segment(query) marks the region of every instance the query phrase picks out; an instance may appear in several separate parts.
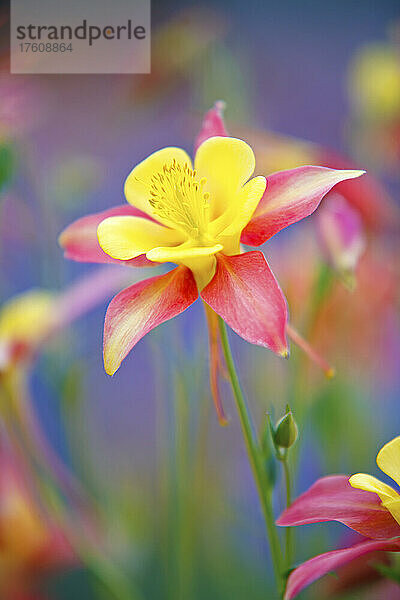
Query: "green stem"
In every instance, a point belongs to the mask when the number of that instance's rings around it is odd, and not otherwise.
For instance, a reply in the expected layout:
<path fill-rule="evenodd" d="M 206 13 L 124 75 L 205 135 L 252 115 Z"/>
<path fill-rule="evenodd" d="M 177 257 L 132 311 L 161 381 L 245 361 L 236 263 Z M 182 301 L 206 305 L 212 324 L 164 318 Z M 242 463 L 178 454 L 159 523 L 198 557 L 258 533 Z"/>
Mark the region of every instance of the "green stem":
<path fill-rule="evenodd" d="M 291 484 L 290 471 L 287 457 L 282 461 L 284 473 L 286 492 L 286 505 L 288 508 L 291 504 Z M 292 560 L 292 527 L 287 527 L 285 531 L 285 556 L 287 568 L 290 568 Z"/>
<path fill-rule="evenodd" d="M 246 444 L 249 459 L 252 469 L 262 507 L 265 522 L 269 541 L 272 560 L 277 587 L 280 595 L 282 593 L 283 581 L 282 556 L 280 543 L 275 523 L 272 506 L 271 490 L 269 484 L 266 471 L 261 460 L 262 455 L 256 438 L 249 411 L 240 384 L 230 347 L 225 323 L 220 317 L 218 318 L 223 351 L 239 416 L 244 439 Z"/>
<path fill-rule="evenodd" d="M 176 479 L 176 499 L 175 504 L 176 524 L 175 528 L 176 570 L 176 580 L 173 585 L 175 589 L 172 597 L 181 600 L 191 597 L 190 589 L 192 572 L 192 565 L 191 561 L 193 554 L 191 546 L 192 538 L 191 534 L 192 516 L 189 504 L 189 500 L 191 496 L 189 479 L 191 475 L 188 433 L 189 431 L 188 395 L 185 379 L 176 375 L 174 388 L 176 432 L 175 437 L 176 442 L 175 451 Z"/>

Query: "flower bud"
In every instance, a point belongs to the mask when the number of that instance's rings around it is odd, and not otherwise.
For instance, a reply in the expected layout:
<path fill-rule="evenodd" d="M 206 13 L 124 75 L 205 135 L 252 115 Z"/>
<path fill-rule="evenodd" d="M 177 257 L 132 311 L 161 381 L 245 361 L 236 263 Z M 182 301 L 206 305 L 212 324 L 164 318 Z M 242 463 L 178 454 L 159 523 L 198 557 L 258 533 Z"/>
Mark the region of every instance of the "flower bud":
<path fill-rule="evenodd" d="M 289 408 L 287 412 L 277 424 L 274 431 L 273 438 L 274 443 L 276 447 L 281 448 L 285 448 L 287 449 L 294 445 L 298 437 L 298 427 L 295 421 L 292 413 Z"/>

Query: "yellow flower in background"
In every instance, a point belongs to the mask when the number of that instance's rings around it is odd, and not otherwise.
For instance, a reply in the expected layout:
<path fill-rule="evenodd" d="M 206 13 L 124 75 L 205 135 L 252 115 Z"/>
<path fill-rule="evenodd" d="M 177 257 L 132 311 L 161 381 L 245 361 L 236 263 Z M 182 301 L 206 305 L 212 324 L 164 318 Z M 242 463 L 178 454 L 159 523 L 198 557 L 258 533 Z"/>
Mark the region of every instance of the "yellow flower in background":
<path fill-rule="evenodd" d="M 382 482 L 378 479 L 368 474 L 359 473 L 350 477 L 349 482 L 354 488 L 376 493 L 382 501 L 382 505 L 390 512 L 395 520 L 400 524 L 400 494 L 389 485 Z M 378 454 L 376 461 L 379 468 L 400 486 L 400 435 L 384 445 Z"/>
<path fill-rule="evenodd" d="M 132 280 L 132 276 L 127 277 L 126 273 L 105 267 L 99 269 L 90 275 L 83 277 L 66 288 L 60 293 L 42 289 L 35 289 L 26 291 L 9 299 L 0 308 L 0 375 L 13 368 L 13 366 L 28 362 L 49 338 L 60 330 L 65 327 L 109 297 L 122 284 Z"/>
<path fill-rule="evenodd" d="M 350 93 L 354 104 L 365 117 L 372 119 L 390 119 L 400 114 L 400 55 L 398 49 L 388 44 L 380 44 L 376 43 L 361 49 L 355 57 L 351 66 L 349 76 L 349 83 Z"/>
<path fill-rule="evenodd" d="M 51 293 L 41 290 L 31 290 L 13 298 L 3 306 L 0 312 L 0 340 L 21 339 L 25 339 L 31 341 L 35 341 L 43 335 L 43 331 L 47 328 L 52 310 L 54 299 Z"/>
<path fill-rule="evenodd" d="M 55 298 L 52 293 L 42 290 L 31 290 L 13 298 L 4 304 L 0 311 L 0 373 L 10 367 L 15 359 L 35 348 L 43 341 L 53 325 L 55 317 Z"/>

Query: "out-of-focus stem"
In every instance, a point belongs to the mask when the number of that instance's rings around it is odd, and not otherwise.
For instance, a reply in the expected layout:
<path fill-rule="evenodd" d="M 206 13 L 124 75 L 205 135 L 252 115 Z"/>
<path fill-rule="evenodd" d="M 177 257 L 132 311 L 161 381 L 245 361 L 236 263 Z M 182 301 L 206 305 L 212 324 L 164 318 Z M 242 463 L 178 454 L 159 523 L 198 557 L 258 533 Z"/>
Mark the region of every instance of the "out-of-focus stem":
<path fill-rule="evenodd" d="M 334 286 L 335 278 L 333 271 L 325 262 L 321 262 L 318 266 L 309 301 L 305 321 L 303 324 L 302 330 L 307 338 L 312 337 L 314 327 L 322 305 Z"/>
<path fill-rule="evenodd" d="M 7 418 L 7 430 L 19 454 L 20 458 L 24 459 L 30 474 L 37 487 L 34 491 L 38 496 L 38 500 L 51 518 L 63 531 L 75 554 L 115 600 L 143 600 L 139 591 L 111 562 L 104 558 L 98 548 L 93 524 L 88 517 L 90 505 L 79 504 L 70 497 L 65 497 L 66 491 L 63 482 L 69 488 L 72 481 L 75 488 L 75 481 L 71 472 L 71 480 L 69 480 L 69 472 L 66 467 L 59 480 L 60 466 L 65 467 L 53 452 L 39 427 L 31 404 L 25 406 L 31 412 L 28 419 L 24 411 L 26 399 L 30 400 L 27 388 L 25 386 L 24 373 L 17 372 L 2 378 L 0 388 L 4 393 L 4 414 Z"/>
<path fill-rule="evenodd" d="M 269 542 L 276 583 L 279 594 L 281 595 L 283 591 L 283 585 L 282 552 L 273 514 L 271 492 L 269 482 L 261 460 L 262 455 L 256 438 L 249 411 L 240 384 L 230 347 L 225 323 L 219 316 L 219 324 L 221 335 L 222 346 L 240 420 L 242 431 L 254 477 L 256 483 L 265 521 Z"/>
<path fill-rule="evenodd" d="M 7 387 L 12 411 L 25 438 L 30 454 L 42 469 L 46 470 L 49 477 L 53 479 L 69 501 L 74 504 L 82 510 L 88 507 L 90 503 L 78 481 L 73 474 L 58 456 L 47 440 L 37 419 L 33 406 L 24 372 L 19 371 L 7 378 Z"/>
<path fill-rule="evenodd" d="M 191 596 L 190 591 L 192 571 L 191 526 L 191 513 L 189 503 L 190 495 L 188 491 L 191 475 L 189 466 L 190 462 L 188 436 L 189 428 L 188 395 L 184 378 L 177 375 L 175 379 L 175 404 L 176 436 L 175 459 L 176 467 L 177 517 L 176 538 L 177 562 L 176 566 L 177 576 L 177 589 L 175 589 L 175 599 L 183 600 Z"/>

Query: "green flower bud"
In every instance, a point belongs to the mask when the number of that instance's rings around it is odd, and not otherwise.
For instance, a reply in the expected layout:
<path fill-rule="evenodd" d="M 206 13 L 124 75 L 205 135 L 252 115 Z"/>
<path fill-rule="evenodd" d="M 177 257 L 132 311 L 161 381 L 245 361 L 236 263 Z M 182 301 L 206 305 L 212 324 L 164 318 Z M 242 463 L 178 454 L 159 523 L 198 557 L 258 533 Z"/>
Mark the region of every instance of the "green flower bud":
<path fill-rule="evenodd" d="M 291 410 L 288 411 L 277 424 L 274 431 L 273 438 L 275 446 L 281 448 L 285 448 L 287 449 L 294 445 L 298 437 L 298 427 L 295 421 Z"/>

